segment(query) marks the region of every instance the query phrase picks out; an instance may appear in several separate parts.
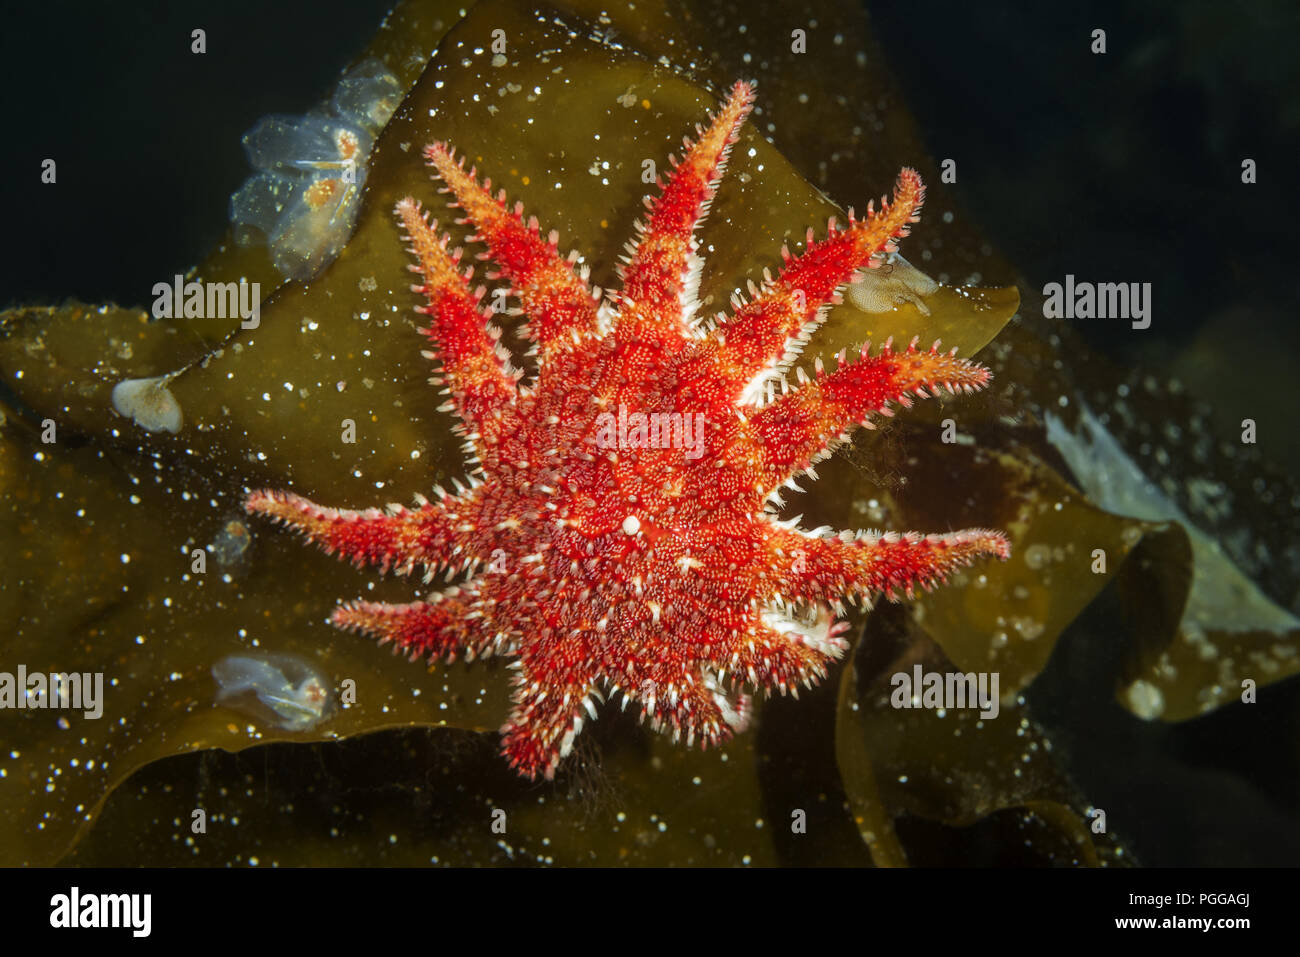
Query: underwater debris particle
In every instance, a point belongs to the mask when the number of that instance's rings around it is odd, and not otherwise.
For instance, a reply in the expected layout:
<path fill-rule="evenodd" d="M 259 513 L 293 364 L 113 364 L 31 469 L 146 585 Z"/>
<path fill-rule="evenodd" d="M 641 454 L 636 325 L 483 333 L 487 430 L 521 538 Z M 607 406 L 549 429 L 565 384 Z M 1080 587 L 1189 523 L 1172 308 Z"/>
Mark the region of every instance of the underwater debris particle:
<path fill-rule="evenodd" d="M 1037 543 L 1026 548 L 1023 554 L 1023 559 L 1027 567 L 1038 570 L 1046 567 L 1051 561 L 1052 556 L 1050 546 L 1041 543 Z"/>
<path fill-rule="evenodd" d="M 176 433 L 180 431 L 183 421 L 181 406 L 169 389 L 168 384 L 171 374 L 156 377 L 124 380 L 114 387 L 111 394 L 112 405 L 119 414 L 132 419 L 138 425 L 150 432 L 165 431 Z"/>
<path fill-rule="evenodd" d="M 250 162 L 258 171 L 231 197 L 230 216 L 238 245 L 268 244 L 276 268 L 287 278 L 308 279 L 333 260 L 350 237 L 354 226 L 367 173 L 367 161 L 375 138 L 397 107 L 401 93 L 397 79 L 376 60 L 367 60 L 342 78 L 327 109 L 302 116 L 265 116 L 242 139 Z"/>
<path fill-rule="evenodd" d="M 1156 685 L 1141 679 L 1135 681 L 1127 688 L 1126 693 L 1130 708 L 1133 713 L 1144 720 L 1156 720 L 1164 711 L 1164 695 Z"/>
<path fill-rule="evenodd" d="M 325 717 L 329 709 L 329 697 L 325 678 L 313 665 L 295 655 L 243 653 L 227 656 L 213 666 L 212 673 L 218 685 L 216 703 L 229 707 L 285 730 L 296 731 L 310 730 Z"/>
<path fill-rule="evenodd" d="M 233 518 L 224 523 L 220 532 L 214 538 L 208 549 L 220 565 L 228 568 L 241 562 L 251 543 L 251 534 L 246 524 L 240 518 Z"/>

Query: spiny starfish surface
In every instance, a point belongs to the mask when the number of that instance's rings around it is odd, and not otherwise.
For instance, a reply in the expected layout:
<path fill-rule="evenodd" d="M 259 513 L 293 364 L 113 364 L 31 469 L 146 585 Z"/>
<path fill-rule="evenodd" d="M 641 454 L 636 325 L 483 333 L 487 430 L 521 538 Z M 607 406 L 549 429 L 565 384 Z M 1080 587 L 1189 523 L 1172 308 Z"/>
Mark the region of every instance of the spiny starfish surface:
<path fill-rule="evenodd" d="M 471 461 L 469 487 L 406 507 L 357 511 L 325 508 L 288 492 L 258 491 L 248 497 L 247 509 L 283 521 L 332 553 L 406 575 L 417 567 L 467 574 L 463 583 L 409 604 L 350 603 L 334 610 L 333 624 L 376 636 L 416 658 L 515 656 L 514 708 L 503 730 L 503 754 L 522 775 L 551 777 L 599 703 L 614 695 L 675 738 L 715 745 L 746 726 L 752 709 L 746 688 L 791 691 L 819 680 L 845 649 L 842 602 L 926 588 L 982 555 L 1007 556 L 1006 538 L 986 529 L 940 534 L 805 531 L 776 517 L 780 489 L 807 473 L 855 428 L 937 391 L 969 392 L 987 383 L 988 370 L 936 348 L 840 354 L 837 370 L 785 381 L 812 329 L 857 270 L 876 263 L 917 218 L 924 187 L 914 170 L 902 170 L 892 202 L 838 227 L 795 257 L 783 249 L 783 268 L 710 324 L 696 319 L 700 267 L 695 236 L 753 100 L 753 88 L 742 81 L 661 183 L 623 263 L 621 291 L 603 296 L 540 230 L 437 142 L 425 154 L 520 300 L 539 367 L 535 382 L 523 388 L 460 259 L 410 197 L 396 209 L 410 241 L 435 357 Z"/>

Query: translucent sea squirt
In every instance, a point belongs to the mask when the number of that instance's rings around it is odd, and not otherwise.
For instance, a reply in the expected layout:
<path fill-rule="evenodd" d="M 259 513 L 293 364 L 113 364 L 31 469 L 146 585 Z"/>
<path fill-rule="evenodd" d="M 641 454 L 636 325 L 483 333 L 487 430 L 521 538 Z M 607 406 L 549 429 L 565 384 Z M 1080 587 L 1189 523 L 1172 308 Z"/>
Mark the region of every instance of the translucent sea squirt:
<path fill-rule="evenodd" d="M 325 677 L 311 664 L 296 656 L 280 654 L 242 653 L 227 656 L 213 666 L 212 673 L 218 685 L 216 703 L 240 711 L 283 730 L 298 731 L 310 730 L 326 716 L 329 710 L 328 686 Z"/>
<path fill-rule="evenodd" d="M 397 79 L 376 60 L 367 60 L 343 76 L 328 106 L 303 116 L 271 115 L 263 118 L 242 139 L 250 162 L 258 171 L 231 198 L 230 215 L 238 245 L 268 244 L 276 268 L 287 278 L 308 279 L 335 258 L 352 233 L 367 173 L 367 163 L 374 139 L 395 110 L 402 93 Z"/>

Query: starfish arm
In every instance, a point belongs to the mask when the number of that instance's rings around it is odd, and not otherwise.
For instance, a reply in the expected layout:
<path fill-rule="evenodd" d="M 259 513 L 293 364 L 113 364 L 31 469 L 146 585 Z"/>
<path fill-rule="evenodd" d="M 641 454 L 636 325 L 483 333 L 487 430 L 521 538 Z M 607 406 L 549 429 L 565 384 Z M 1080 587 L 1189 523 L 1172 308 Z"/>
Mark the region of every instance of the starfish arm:
<path fill-rule="evenodd" d="M 674 742 L 684 741 L 689 748 L 697 743 L 703 748 L 723 744 L 734 735 L 747 729 L 753 717 L 753 704 L 748 694 L 724 687 L 715 670 L 708 668 L 690 675 L 680 670 L 668 673 L 662 669 L 655 679 L 641 680 L 636 688 L 625 693 L 628 701 L 638 701 L 641 706 L 639 717 L 641 721 L 648 721 L 652 729 L 671 736 Z"/>
<path fill-rule="evenodd" d="M 747 680 L 751 686 L 768 691 L 777 690 L 784 696 L 788 692 L 797 698 L 799 686 L 809 688 L 825 678 L 830 664 L 843 656 L 849 645 L 841 636 L 848 626 L 843 622 L 832 621 L 827 611 L 815 622 L 801 621 L 796 609 L 783 607 L 781 613 L 774 610 L 764 611 L 762 623 L 751 628 L 733 652 L 729 672 L 733 680 Z"/>
<path fill-rule="evenodd" d="M 904 168 L 899 176 L 892 204 L 882 199 L 878 213 L 870 204 L 865 220 L 855 220 L 851 211 L 849 226 L 838 230 L 832 218 L 828 237 L 816 243 L 809 229 L 806 251 L 793 258 L 786 247 L 781 251 L 785 265 L 775 280 L 767 281 L 750 301 L 743 304 L 720 326 L 717 364 L 728 387 L 737 392 L 752 382 L 762 381 L 762 373 L 776 374 L 798 355 L 813 328 L 822 321 L 826 305 L 837 300 L 838 292 L 860 268 L 878 264 L 881 255 L 893 252 L 897 240 L 907 234 L 911 223 L 918 220 L 925 189 L 916 171 Z"/>
<path fill-rule="evenodd" d="M 622 270 L 624 310 L 619 319 L 619 327 L 632 338 L 649 329 L 680 338 L 688 332 L 685 322 L 695 310 L 700 264 L 694 253 L 694 231 L 703 219 L 725 168 L 726 159 L 753 104 L 754 90 L 749 83 L 737 82 L 707 130 L 697 128 L 697 141 L 685 140 L 686 152 L 662 184 L 660 196 L 648 201 L 649 210 L 645 222 L 637 227 L 639 238 L 631 249 L 630 259 Z"/>
<path fill-rule="evenodd" d="M 561 695 L 552 687 L 516 695 L 516 703 L 506 724 L 501 728 L 502 752 L 510 766 L 523 776 L 533 780 L 539 775 L 548 780 L 553 779 L 560 762 L 571 753 L 576 738 L 581 732 L 587 715 L 582 706 L 585 696 Z"/>
<path fill-rule="evenodd" d="M 491 633 L 474 604 L 474 596 L 452 587 L 443 593 L 435 593 L 428 602 L 392 604 L 357 601 L 338 607 L 331 615 L 331 623 L 337 627 L 377 638 L 380 645 L 391 642 L 397 652 L 408 655 L 413 661 L 422 658 L 454 661 L 461 654 L 468 660 L 491 655 L 506 639 L 505 635 Z"/>
<path fill-rule="evenodd" d="M 927 351 L 917 350 L 915 338 L 905 351 L 895 351 L 890 341 L 874 356 L 864 347 L 858 359 L 848 363 L 841 352 L 839 369 L 828 375 L 820 374 L 779 397 L 750 417 L 751 435 L 757 448 L 763 449 L 760 483 L 765 490 L 774 490 L 826 455 L 848 430 L 858 426 L 872 427 L 871 415 L 892 415 L 891 402 L 910 408 L 912 396 L 924 398 L 941 388 L 953 394 L 981 389 L 991 377 L 986 368 L 947 352 L 939 352 L 937 342 Z"/>
<path fill-rule="evenodd" d="M 838 611 L 842 610 L 841 597 L 869 600 L 873 593 L 883 592 L 889 600 L 896 600 L 899 592 L 911 599 L 917 586 L 926 590 L 946 580 L 951 571 L 985 557 L 1009 558 L 1010 544 L 1002 532 L 983 529 L 970 529 L 944 534 L 895 533 L 843 533 L 840 537 L 824 538 L 785 528 L 772 538 L 777 584 L 783 594 L 797 596 L 803 601 L 825 601 Z"/>
<path fill-rule="evenodd" d="M 477 498 L 445 496 L 435 503 L 423 501 L 415 511 L 393 504 L 386 510 L 375 508 L 359 511 L 323 507 L 293 493 L 259 489 L 245 499 L 245 511 L 273 518 L 304 535 L 309 542 L 318 543 L 327 554 L 337 554 L 359 567 L 366 563 L 379 567 L 382 573 L 392 568 L 399 574 L 409 574 L 417 564 L 428 566 L 430 573 L 445 566 L 458 570 L 473 560 L 481 560 L 477 517 L 479 506 Z"/>
<path fill-rule="evenodd" d="M 406 231 L 416 262 L 408 267 L 422 276 L 424 282 L 411 288 L 426 296 L 428 305 L 416 309 L 430 318 L 430 326 L 421 330 L 437 348 L 426 357 L 442 360 L 441 379 L 433 382 L 444 385 L 453 400 L 443 407 L 444 411 L 456 410 L 475 435 L 487 426 L 496 411 L 517 401 L 517 390 L 503 349 L 498 345 L 499 331 L 490 325 L 490 317 L 478 305 L 483 292 L 471 293 L 466 274 L 459 269 L 460 250 L 448 253 L 446 236 L 439 237 L 414 199 L 407 197 L 397 204 L 396 212 Z M 478 453 L 481 440 L 471 440 L 471 448 Z"/>
<path fill-rule="evenodd" d="M 598 332 L 596 294 L 573 269 L 574 257 L 562 258 L 557 251 L 558 234 L 553 232 L 543 241 L 535 217 L 524 223 L 521 203 L 508 210 L 504 189 L 495 197 L 490 193 L 490 179 L 478 184 L 475 170 L 466 171 L 444 143 L 433 143 L 424 154 L 477 231 L 473 238 L 487 244 L 490 256 L 514 288 L 529 319 L 528 334 L 538 345 L 544 357 L 575 343 L 583 337 Z"/>
<path fill-rule="evenodd" d="M 512 697 L 515 704 L 507 722 L 502 728 L 502 751 L 511 766 L 524 776 L 534 780 L 539 775 L 552 780 L 561 761 L 570 754 L 586 720 L 595 720 L 595 704 L 602 699 L 595 689 L 596 677 L 592 648 L 583 632 L 575 632 L 564 638 L 551 637 L 521 644 L 518 661 L 510 666 L 517 669 Z"/>

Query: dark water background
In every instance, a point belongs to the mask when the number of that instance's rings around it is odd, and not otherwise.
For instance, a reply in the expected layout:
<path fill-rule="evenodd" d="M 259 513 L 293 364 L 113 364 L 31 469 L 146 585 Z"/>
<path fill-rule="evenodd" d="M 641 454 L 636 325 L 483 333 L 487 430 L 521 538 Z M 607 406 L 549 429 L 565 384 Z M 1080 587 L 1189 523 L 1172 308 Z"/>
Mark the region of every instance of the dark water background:
<path fill-rule="evenodd" d="M 218 243 L 228 223 L 229 197 L 251 173 L 239 140 L 261 116 L 271 113 L 301 114 L 331 93 L 342 68 L 367 45 L 392 0 L 360 0 L 328 4 L 303 0 L 188 2 L 117 4 L 24 4 L 6 12 L 0 54 L 14 80 L 5 96 L 11 148 L 2 151 L 5 209 L 12 224 L 0 262 L 0 305 L 58 302 L 70 296 L 84 301 L 148 305 L 152 284 L 191 268 Z M 44 190 L 39 181 L 40 162 L 48 156 L 58 160 L 58 188 Z M 207 53 L 198 57 L 189 51 L 194 28 L 207 30 Z"/>

